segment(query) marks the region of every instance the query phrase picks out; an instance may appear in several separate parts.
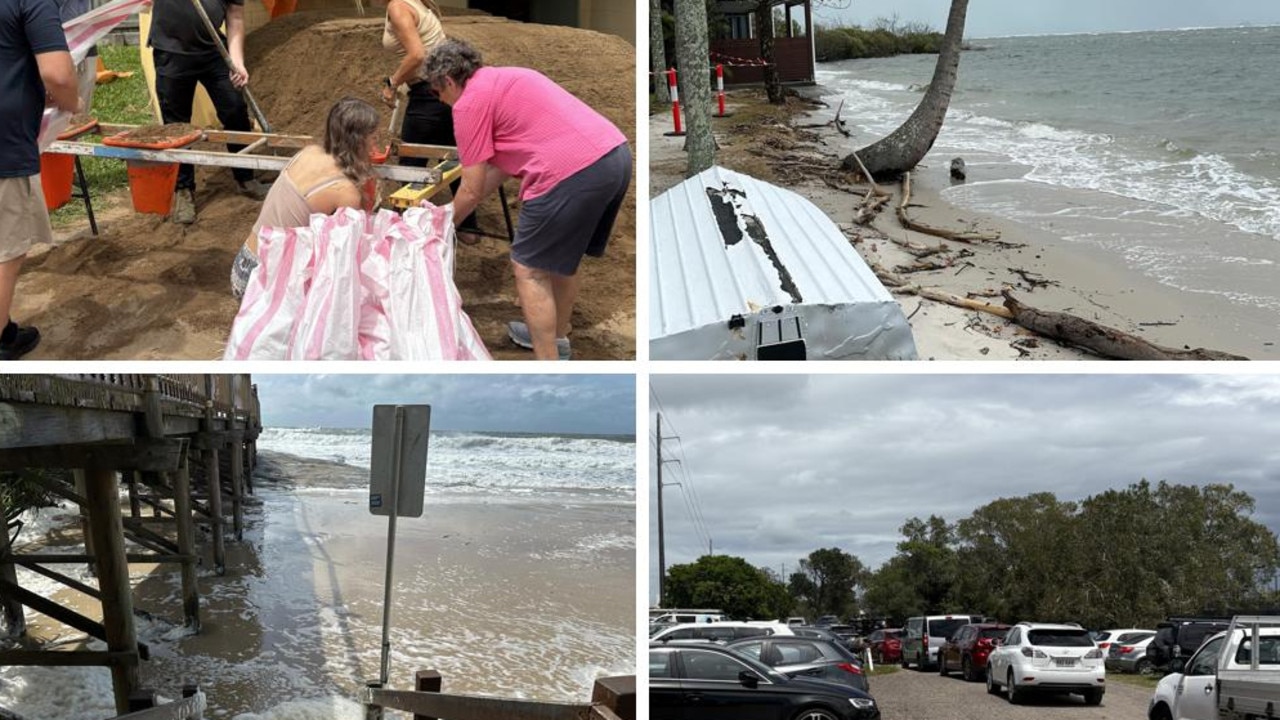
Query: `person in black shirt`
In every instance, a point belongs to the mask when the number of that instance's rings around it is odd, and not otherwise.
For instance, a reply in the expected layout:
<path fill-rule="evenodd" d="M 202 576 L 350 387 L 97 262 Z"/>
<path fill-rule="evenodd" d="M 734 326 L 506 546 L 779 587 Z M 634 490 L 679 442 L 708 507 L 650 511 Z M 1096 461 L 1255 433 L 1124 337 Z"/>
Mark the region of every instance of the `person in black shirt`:
<path fill-rule="evenodd" d="M 0 279 L 0 318 L 4 319 L 0 340 L 0 360 L 17 359 L 34 349 L 41 338 L 35 327 L 21 327 L 11 320 L 10 312 L 18 274 L 26 254 L 34 244 L 51 241 L 52 235 L 39 175 L 40 163 L 37 139 L 44 109 L 50 105 L 67 112 L 76 112 L 80 107 L 76 73 L 61 25 L 58 5 L 52 0 L 0 0 L 0 99 L 0 173 Z"/>
<path fill-rule="evenodd" d="M 244 62 L 244 0 L 200 0 L 214 27 L 220 27 L 225 22 L 228 36 L 222 40 L 231 58 L 233 66 L 229 69 L 191 0 L 154 0 L 148 45 L 152 48 L 156 74 L 156 90 L 164 123 L 190 123 L 197 82 L 203 86 L 212 101 L 220 121 L 227 130 L 240 131 L 252 130 L 247 104 L 240 91 L 248 82 L 249 75 Z M 182 164 L 179 171 L 171 220 L 188 225 L 195 220 L 195 174 L 193 165 Z M 234 168 L 232 172 L 240 192 L 258 200 L 264 199 L 268 188 L 254 178 L 252 169 Z M 230 152 L 237 152 L 243 145 L 228 144 Z"/>

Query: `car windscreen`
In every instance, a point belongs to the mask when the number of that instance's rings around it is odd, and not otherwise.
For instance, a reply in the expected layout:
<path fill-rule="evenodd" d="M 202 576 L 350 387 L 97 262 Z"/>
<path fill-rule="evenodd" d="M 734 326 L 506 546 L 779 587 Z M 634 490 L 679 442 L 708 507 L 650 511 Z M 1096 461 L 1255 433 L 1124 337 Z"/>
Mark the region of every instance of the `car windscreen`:
<path fill-rule="evenodd" d="M 1131 632 L 1121 634 L 1116 638 L 1114 642 L 1119 644 L 1140 642 L 1141 641 L 1153 637 L 1154 633 L 1152 632 Z"/>
<path fill-rule="evenodd" d="M 931 637 L 944 638 L 948 638 L 958 629 L 962 626 L 969 623 L 969 618 L 959 618 L 932 620 L 928 622 L 928 633 Z"/>
<path fill-rule="evenodd" d="M 1028 632 L 1028 641 L 1031 645 L 1059 647 L 1092 647 L 1094 642 L 1088 632 L 1082 629 L 1078 630 L 1064 629 L 1033 629 Z"/>
<path fill-rule="evenodd" d="M 979 636 L 981 638 L 988 638 L 990 639 L 1003 638 L 1009 628 L 985 628 L 980 631 Z"/>

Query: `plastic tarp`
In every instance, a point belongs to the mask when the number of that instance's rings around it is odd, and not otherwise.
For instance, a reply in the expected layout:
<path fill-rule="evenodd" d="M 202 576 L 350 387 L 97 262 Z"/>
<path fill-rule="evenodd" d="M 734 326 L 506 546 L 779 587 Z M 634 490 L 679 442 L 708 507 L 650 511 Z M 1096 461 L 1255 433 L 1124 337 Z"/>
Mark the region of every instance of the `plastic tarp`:
<path fill-rule="evenodd" d="M 252 272 L 223 357 L 229 360 L 491 360 L 465 311 L 452 277 L 454 237 L 451 206 L 426 205 L 406 210 L 403 216 L 385 209 L 372 214 L 346 207 L 332 215 L 313 214 L 308 228 L 263 228 L 259 234 L 259 266 Z"/>
<path fill-rule="evenodd" d="M 151 5 L 151 0 L 116 0 L 62 24 L 73 63 L 77 65 L 85 60 L 91 48 L 109 32 L 130 17 Z M 38 141 L 41 152 L 45 150 L 69 124 L 72 114 L 52 108 L 44 108 Z"/>

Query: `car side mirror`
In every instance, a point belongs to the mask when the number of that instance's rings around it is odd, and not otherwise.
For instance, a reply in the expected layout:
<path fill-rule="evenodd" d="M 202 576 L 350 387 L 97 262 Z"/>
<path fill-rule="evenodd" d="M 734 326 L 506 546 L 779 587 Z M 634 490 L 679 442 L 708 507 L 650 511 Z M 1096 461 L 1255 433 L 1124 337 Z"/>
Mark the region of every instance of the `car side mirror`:
<path fill-rule="evenodd" d="M 1179 657 L 1174 657 L 1169 662 L 1169 671 L 1172 673 L 1183 673 L 1186 665 L 1186 659 Z"/>
<path fill-rule="evenodd" d="M 750 671 L 744 670 L 739 673 L 738 679 L 741 685 L 752 689 L 757 688 L 760 680 L 759 676 Z"/>

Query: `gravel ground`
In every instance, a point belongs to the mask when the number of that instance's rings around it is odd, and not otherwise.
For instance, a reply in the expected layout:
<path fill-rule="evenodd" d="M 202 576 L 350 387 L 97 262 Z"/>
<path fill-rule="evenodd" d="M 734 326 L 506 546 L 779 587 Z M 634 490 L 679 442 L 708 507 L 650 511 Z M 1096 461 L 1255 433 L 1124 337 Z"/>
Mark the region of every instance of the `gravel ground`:
<path fill-rule="evenodd" d="M 968 683 L 955 676 L 944 678 L 933 672 L 919 672 L 915 670 L 901 670 L 891 674 L 871 678 L 871 691 L 880 706 L 883 720 L 1033 720 L 1060 718 L 1071 718 L 1075 720 L 1145 720 L 1151 690 L 1118 683 L 1109 685 L 1101 706 L 1087 707 L 1079 695 L 1055 695 L 1033 696 L 1026 705 L 1010 705 L 1005 698 L 987 695 L 985 683 Z"/>

